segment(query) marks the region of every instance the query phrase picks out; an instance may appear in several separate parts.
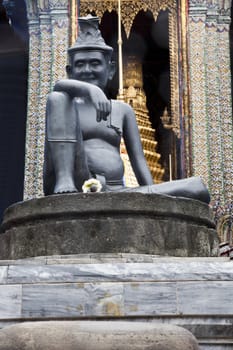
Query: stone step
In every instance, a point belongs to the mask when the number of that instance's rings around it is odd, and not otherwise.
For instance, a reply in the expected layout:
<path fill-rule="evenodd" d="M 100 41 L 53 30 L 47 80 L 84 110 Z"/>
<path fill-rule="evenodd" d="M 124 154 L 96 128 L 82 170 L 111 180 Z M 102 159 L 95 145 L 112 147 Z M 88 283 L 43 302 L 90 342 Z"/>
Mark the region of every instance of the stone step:
<path fill-rule="evenodd" d="M 190 258 L 164 257 L 129 254 L 82 254 L 84 255 L 39 257 L 27 259 L 7 261 L 0 261 L 0 327 L 4 327 L 10 324 L 24 321 L 75 320 L 95 319 L 140 321 L 154 323 L 164 323 L 182 326 L 191 331 L 198 339 L 202 349 L 226 350 L 229 345 L 233 346 L 232 326 L 233 322 L 233 305 L 232 301 L 233 279 L 233 262 L 226 258 Z"/>

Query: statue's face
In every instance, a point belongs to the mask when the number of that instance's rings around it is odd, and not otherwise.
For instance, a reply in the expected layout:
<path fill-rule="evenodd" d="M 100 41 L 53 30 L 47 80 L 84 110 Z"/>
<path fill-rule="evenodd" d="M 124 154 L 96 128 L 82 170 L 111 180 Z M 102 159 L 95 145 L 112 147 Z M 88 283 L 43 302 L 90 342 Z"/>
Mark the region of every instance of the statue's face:
<path fill-rule="evenodd" d="M 70 68 L 70 75 L 69 73 L 70 78 L 93 84 L 99 87 L 104 90 L 107 84 L 108 79 L 112 78 L 112 72 L 111 65 L 105 56 L 103 52 L 99 51 L 93 51 L 80 51 L 76 52 L 73 56 L 72 66 Z"/>

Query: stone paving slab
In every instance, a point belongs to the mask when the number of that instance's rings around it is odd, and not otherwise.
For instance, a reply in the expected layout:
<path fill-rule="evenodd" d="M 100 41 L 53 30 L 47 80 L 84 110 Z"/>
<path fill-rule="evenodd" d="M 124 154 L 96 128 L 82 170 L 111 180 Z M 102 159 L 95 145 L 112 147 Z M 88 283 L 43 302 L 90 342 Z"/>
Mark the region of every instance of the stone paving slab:
<path fill-rule="evenodd" d="M 72 264 L 46 264 L 46 258 L 35 258 L 33 264 L 31 264 L 32 259 L 21 260 L 21 264 L 0 266 L 0 290 L 2 310 L 0 314 L 0 320 L 10 317 L 67 317 L 103 317 L 108 316 L 115 317 L 167 315 L 233 315 L 232 291 L 233 287 L 233 262 L 226 259 L 180 258 L 158 259 L 153 263 L 124 263 Z"/>
<path fill-rule="evenodd" d="M 48 282 L 51 283 L 64 282 L 68 283 L 77 282 L 101 282 L 105 281 L 114 282 L 120 281 L 131 282 L 138 281 L 142 282 L 153 281 L 175 281 L 179 280 L 194 281 L 233 281 L 233 261 L 225 259 L 209 259 L 208 261 L 200 259 L 184 258 L 169 259 L 158 259 L 151 263 L 124 263 L 120 262 L 112 263 L 94 263 L 90 264 L 84 263 L 77 263 L 68 261 L 64 264 L 58 263 L 49 264 L 43 263 L 38 259 L 36 264 L 26 260 L 21 260 L 21 264 L 13 264 L 5 266 L 0 266 L 0 283 L 15 284 L 19 283 L 24 284 Z"/>
<path fill-rule="evenodd" d="M 22 316 L 22 309 L 21 311 L 22 303 L 22 286 L 20 285 L 0 285 L 0 320 L 4 319 L 19 318 Z"/>
<path fill-rule="evenodd" d="M 230 343 L 233 350 L 233 305 L 232 301 L 233 279 L 233 262 L 226 258 L 190 258 L 166 257 L 158 258 L 154 256 L 147 257 L 139 256 L 139 263 L 133 254 L 101 255 L 87 255 L 80 256 L 50 257 L 40 257 L 15 261 L 6 261 L 0 265 L 0 328 L 4 327 L 9 324 L 30 320 L 92 319 L 137 320 L 148 322 L 160 322 L 177 324 L 183 326 L 191 331 L 198 337 L 202 349 L 207 350 L 213 345 L 213 350 L 225 350 Z M 116 262 L 109 263 L 110 257 L 114 258 Z"/>

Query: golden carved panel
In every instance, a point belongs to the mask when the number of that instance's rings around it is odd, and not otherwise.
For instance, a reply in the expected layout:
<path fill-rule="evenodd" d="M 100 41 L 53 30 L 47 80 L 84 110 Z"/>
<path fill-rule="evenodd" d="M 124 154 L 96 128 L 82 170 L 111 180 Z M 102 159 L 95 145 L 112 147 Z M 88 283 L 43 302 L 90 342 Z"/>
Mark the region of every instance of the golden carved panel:
<path fill-rule="evenodd" d="M 150 0 L 147 1 L 141 0 L 134 1 L 130 0 L 121 0 L 122 23 L 125 29 L 127 37 L 129 36 L 130 32 L 134 19 L 139 11 L 142 10 L 146 11 L 149 10 L 151 11 L 153 15 L 155 20 L 156 20 L 160 10 L 172 9 L 176 7 L 176 0 L 156 0 L 158 1 Z M 110 0 L 102 1 L 98 0 L 92 1 L 88 1 L 82 0 L 80 7 L 80 15 L 84 16 L 92 11 L 96 13 L 97 16 L 102 17 L 105 11 L 110 11 L 108 12 L 117 11 L 118 7 L 118 0 Z"/>
<path fill-rule="evenodd" d="M 172 128 L 176 135 L 180 138 L 180 124 L 179 117 L 180 113 L 179 108 L 179 71 L 178 48 L 178 38 L 176 9 L 172 8 L 169 12 L 169 18 L 168 16 L 169 24 L 169 44 L 170 66 L 170 89 L 171 99 L 170 101 L 171 105 L 171 109 L 170 124 L 164 124 L 164 127 L 168 128 Z"/>

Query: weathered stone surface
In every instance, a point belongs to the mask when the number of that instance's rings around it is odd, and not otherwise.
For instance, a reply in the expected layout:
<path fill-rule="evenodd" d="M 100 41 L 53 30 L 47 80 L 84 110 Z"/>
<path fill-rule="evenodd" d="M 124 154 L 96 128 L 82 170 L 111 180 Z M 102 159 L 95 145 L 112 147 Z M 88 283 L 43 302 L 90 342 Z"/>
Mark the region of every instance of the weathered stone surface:
<path fill-rule="evenodd" d="M 38 257 L 13 261 L 5 260 L 0 261 L 0 265 L 5 270 L 4 277 L 0 283 L 0 328 L 23 321 L 74 320 L 94 320 L 98 318 L 117 321 L 122 320 L 126 321 L 133 320 L 146 322 L 175 324 L 190 330 L 198 339 L 201 350 L 224 350 L 233 349 L 233 339 L 232 335 L 233 313 L 232 293 L 233 287 L 233 262 L 226 258 L 195 258 L 163 257 L 148 255 L 137 255 L 126 254 L 92 254 L 72 256 Z M 109 262 L 110 256 L 113 261 Z"/>
<path fill-rule="evenodd" d="M 170 325 L 132 322 L 93 321 L 52 321 L 48 322 L 42 322 L 26 323 L 7 327 L 0 331 L 0 350 L 42 350 L 46 349 L 51 350 L 131 350 L 137 349 L 164 350 L 197 350 L 198 346 L 197 341 L 191 333 L 180 327 Z"/>
<path fill-rule="evenodd" d="M 229 318 L 233 313 L 232 293 L 233 285 L 233 262 L 224 258 L 154 258 L 154 263 L 128 263 L 114 262 L 84 264 L 76 263 L 73 255 L 73 263 L 67 263 L 65 258 L 55 264 L 42 263 L 39 258 L 17 261 L 18 265 L 9 264 L 5 277 L 0 285 L 0 320 L 47 319 L 55 318 L 60 319 L 108 317 L 112 318 L 125 317 L 123 318 L 171 317 L 176 318 L 182 316 L 183 320 L 188 317 L 216 317 Z"/>
<path fill-rule="evenodd" d="M 49 196 L 45 198 L 36 199 L 16 204 L 8 208 L 5 214 L 1 230 L 3 234 L 0 238 L 0 259 L 18 259 L 28 257 L 59 254 L 63 255 L 70 254 L 95 253 L 133 253 L 181 256 L 216 256 L 218 252 L 218 238 L 208 205 L 199 201 L 152 194 L 128 193 L 111 193 L 83 194 L 74 194 Z"/>
<path fill-rule="evenodd" d="M 0 318 L 3 319 L 11 319 L 16 318 L 21 316 L 22 308 L 22 286 L 20 285 L 0 285 Z"/>

